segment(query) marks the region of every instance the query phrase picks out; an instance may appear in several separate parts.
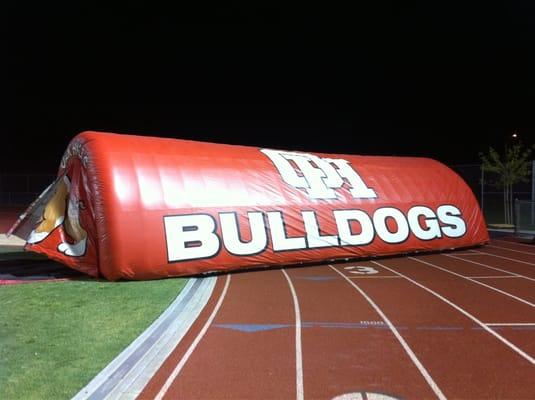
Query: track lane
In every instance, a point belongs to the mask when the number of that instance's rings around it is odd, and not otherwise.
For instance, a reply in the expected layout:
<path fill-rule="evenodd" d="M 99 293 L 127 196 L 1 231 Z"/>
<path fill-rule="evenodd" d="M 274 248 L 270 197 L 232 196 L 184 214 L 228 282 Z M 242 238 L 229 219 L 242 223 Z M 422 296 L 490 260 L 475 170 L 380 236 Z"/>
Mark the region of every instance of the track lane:
<path fill-rule="evenodd" d="M 493 249 L 496 251 L 502 251 L 505 253 L 514 253 L 518 254 L 527 255 L 531 257 L 535 257 L 535 253 L 531 252 L 532 251 L 527 251 L 523 249 L 522 250 L 509 248 L 495 245 L 491 244 L 489 244 L 485 246 L 486 249 L 491 248 L 489 249 Z"/>
<path fill-rule="evenodd" d="M 509 260 L 497 258 L 491 255 L 479 254 L 472 256 L 459 256 L 454 253 L 451 253 L 443 256 L 456 259 L 461 259 L 467 262 L 475 265 L 479 264 L 480 266 L 487 267 L 497 268 L 508 272 L 506 273 L 518 274 L 531 279 L 535 279 L 535 267 Z"/>
<path fill-rule="evenodd" d="M 516 251 L 525 252 L 534 256 L 535 256 L 535 245 L 529 245 L 520 243 L 500 241 L 496 240 L 491 240 L 490 244 L 491 246 L 495 246 L 499 248 L 504 249 Z"/>
<path fill-rule="evenodd" d="M 203 343 L 191 358 L 180 376 L 169 388 L 167 399 L 185 398 L 192 399 L 206 398 L 217 399 L 248 399 L 295 398 L 295 356 L 294 329 L 295 319 L 291 294 L 283 274 L 278 270 L 268 270 L 249 273 L 234 274 L 227 298 L 213 324 L 210 328 Z"/>
<path fill-rule="evenodd" d="M 526 304 L 521 303 L 516 300 L 464 279 L 450 274 L 421 264 L 406 258 L 380 260 L 382 264 L 411 278 L 440 294 L 483 321 L 520 322 L 531 322 L 535 320 L 535 308 Z"/>
<path fill-rule="evenodd" d="M 204 338 L 167 391 L 165 399 L 246 399 L 295 398 L 295 341 L 294 328 L 295 322 L 291 294 L 283 274 L 278 269 L 245 273 L 232 274 L 232 281 L 225 300 L 212 324 L 208 329 Z M 143 398 L 153 398 L 154 393 L 160 390 L 161 385 L 153 385 L 152 390 L 146 390 Z M 162 372 L 163 378 L 170 376 L 168 370 Z"/>
<path fill-rule="evenodd" d="M 535 370 L 532 365 L 468 318 L 434 296 L 404 279 L 392 279 L 374 280 L 358 280 L 360 285 L 380 307 L 385 310 L 406 340 L 432 375 L 447 397 L 466 398 L 532 398 L 535 394 Z M 381 271 L 381 267 L 371 262 L 358 262 L 357 264 L 371 267 Z M 434 279 L 440 280 L 440 276 L 424 278 L 426 286 Z M 407 268 L 403 268 L 404 275 Z"/>
<path fill-rule="evenodd" d="M 377 313 L 356 290 L 325 266 L 286 269 L 288 283 L 281 269 L 234 274 L 227 297 L 206 334 L 169 388 L 164 398 L 297 398 L 322 398 L 331 398 L 347 393 L 385 393 L 395 397 L 411 398 L 436 397 L 434 392 Z M 534 308 L 447 272 L 434 269 L 430 271 L 408 259 L 396 258 L 379 260 L 394 271 L 382 269 L 372 262 L 337 264 L 336 268 L 353 281 L 382 309 L 441 390 L 449 397 L 486 397 L 521 398 L 527 394 L 535 396 L 533 368 L 526 373 L 526 362 L 509 348 L 461 314 L 393 272 L 398 271 L 431 288 L 475 315 L 482 321 L 504 323 L 535 322 Z M 524 263 L 514 263 L 489 255 L 451 256 L 438 254 L 417 257 L 533 302 L 535 298 L 534 281 L 521 278 L 476 278 L 480 276 L 508 277 L 521 272 L 535 280 L 535 269 Z M 186 352 L 207 319 L 209 306 L 142 393 L 139 398 L 154 398 Z M 491 329 L 531 356 L 535 358 L 535 327 L 492 326 Z M 299 396 L 296 354 L 297 329 L 290 284 L 294 286 L 301 318 L 303 397 Z M 492 376 L 493 391 L 483 390 L 482 376 Z M 515 374 L 508 371 L 497 378 L 499 366 L 506 365 L 515 367 Z M 356 265 L 375 269 L 377 274 L 352 268 Z M 501 262 L 502 272 L 488 268 Z M 488 349 L 496 361 L 487 360 Z M 521 382 L 520 387 L 510 387 L 514 381 Z M 212 311 L 216 300 L 210 299 Z M 273 351 L 273 347 L 286 349 Z"/>
<path fill-rule="evenodd" d="M 483 287 L 513 299 L 529 306 L 535 309 L 535 303 L 532 299 L 528 299 L 529 297 L 533 297 L 531 292 L 535 289 L 535 284 L 531 284 L 526 281 L 522 282 L 532 290 L 520 290 L 521 294 L 525 294 L 528 298 L 520 296 L 510 291 L 504 290 L 490 284 L 491 282 L 485 278 L 475 279 L 474 277 L 466 276 L 450 269 L 445 268 L 440 265 L 440 262 L 433 262 L 421 258 L 411 257 L 407 258 L 411 260 L 432 268 L 445 272 Z M 522 286 L 517 287 L 513 285 L 509 285 L 513 287 L 513 292 L 518 292 L 518 288 L 522 289 Z M 508 276 L 501 276 L 500 278 L 511 278 L 515 277 L 510 275 Z M 498 278 L 493 280 L 499 280 Z"/>
<path fill-rule="evenodd" d="M 510 269 L 501 268 L 477 261 L 474 260 L 469 257 L 463 257 L 458 255 L 448 254 L 442 254 L 441 256 L 445 257 L 449 259 L 452 259 L 473 265 L 476 265 L 484 268 L 488 270 L 488 272 L 497 275 L 501 273 L 508 275 L 516 276 L 529 281 L 535 282 L 535 278 L 509 270 Z"/>
<path fill-rule="evenodd" d="M 480 317 L 481 312 L 477 313 L 471 312 L 457 303 L 451 301 L 452 292 L 445 295 L 433 289 L 429 283 L 426 286 L 418 282 L 418 278 L 405 273 L 396 272 L 403 276 L 414 284 L 431 293 L 435 296 L 475 322 L 484 330 L 492 335 L 506 346 L 523 358 L 531 365 L 535 367 L 535 355 L 527 353 L 515 343 L 509 341 L 503 336 L 498 333 L 485 324 L 487 321 Z M 509 319 L 511 311 L 518 311 L 519 304 L 525 307 L 525 305 L 520 303 L 514 308 L 504 306 L 505 301 L 494 303 L 490 301 L 490 294 L 482 297 L 482 304 L 488 305 L 493 304 L 497 310 L 502 310 L 503 314 L 498 320 L 511 324 L 518 324 L 519 322 L 530 323 L 529 318 L 533 318 L 533 307 L 530 314 L 528 313 L 521 319 L 512 323 Z M 388 270 L 395 271 L 387 266 L 374 261 L 374 264 L 382 265 Z M 422 270 L 423 274 L 429 271 Z M 406 268 L 402 270 L 406 273 Z M 469 293 L 467 290 L 463 293 Z M 456 289 L 459 289 L 458 284 Z M 525 318 L 528 318 L 527 322 Z"/>
<path fill-rule="evenodd" d="M 506 292 L 512 294 L 532 303 L 535 303 L 535 282 L 526 280 L 521 278 L 502 279 L 492 278 L 474 278 L 478 281 L 489 285 L 493 287 Z"/>
<path fill-rule="evenodd" d="M 533 253 L 535 253 L 535 244 L 520 243 L 513 241 L 497 239 L 493 239 L 489 242 L 492 244 L 499 245 L 497 246 L 502 246 L 508 244 L 512 246 L 512 248 L 528 250 L 532 250 Z"/>
<path fill-rule="evenodd" d="M 495 270 L 484 265 L 474 263 L 474 258 L 479 256 L 459 256 L 455 253 L 442 254 L 423 255 L 417 256 L 418 259 L 440 265 L 441 267 L 453 272 L 460 274 L 467 277 L 482 276 L 486 276 L 490 275 L 495 276 L 514 276 L 515 272 L 506 272 L 506 270 Z"/>
<path fill-rule="evenodd" d="M 385 323 L 364 297 L 346 282 L 337 273 L 326 266 L 288 269 L 287 271 L 295 287 L 301 308 L 303 328 L 302 334 L 304 387 L 307 398 L 315 398 L 329 399 L 346 393 L 384 393 L 397 398 L 433 398 L 437 397 L 415 366 Z"/>
<path fill-rule="evenodd" d="M 535 326 L 526 325 L 510 326 L 503 326 L 491 326 L 491 329 L 497 332 L 511 342 L 514 343 L 525 351 L 530 354 L 535 354 Z"/>
<path fill-rule="evenodd" d="M 527 265 L 531 267 L 535 267 L 535 259 L 531 255 L 513 254 L 509 254 L 505 251 L 493 249 L 488 247 L 484 247 L 486 248 L 479 250 L 475 250 L 476 253 L 493 257 L 510 262 L 514 262 L 520 264 Z"/>

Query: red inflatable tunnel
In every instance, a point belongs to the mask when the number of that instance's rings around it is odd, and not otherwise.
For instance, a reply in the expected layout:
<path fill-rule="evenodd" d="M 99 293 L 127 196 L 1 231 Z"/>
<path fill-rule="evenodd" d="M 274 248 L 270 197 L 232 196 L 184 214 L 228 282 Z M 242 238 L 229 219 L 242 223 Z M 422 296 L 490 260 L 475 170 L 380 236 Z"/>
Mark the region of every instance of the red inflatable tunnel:
<path fill-rule="evenodd" d="M 318 154 L 170 139 L 91 132 L 84 132 L 73 138 L 62 158 L 57 180 L 35 201 L 11 231 L 27 240 L 26 249 L 40 253 L 93 276 L 102 276 L 108 279 L 151 279 L 254 267 L 449 249 L 482 244 L 489 240 L 483 217 L 472 192 L 460 177 L 447 167 L 432 159 Z"/>

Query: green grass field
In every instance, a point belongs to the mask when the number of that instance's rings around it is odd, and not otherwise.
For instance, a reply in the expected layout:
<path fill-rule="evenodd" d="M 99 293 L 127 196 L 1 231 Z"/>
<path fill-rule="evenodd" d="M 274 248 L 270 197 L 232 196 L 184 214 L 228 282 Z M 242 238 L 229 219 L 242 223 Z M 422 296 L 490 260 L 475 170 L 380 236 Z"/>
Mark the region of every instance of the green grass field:
<path fill-rule="evenodd" d="M 164 309 L 173 301 L 185 284 L 186 279 L 169 279 L 155 281 L 133 282 L 116 282 L 76 281 L 0 286 L 0 399 L 67 399 L 73 396 L 134 339 L 159 316 Z"/>

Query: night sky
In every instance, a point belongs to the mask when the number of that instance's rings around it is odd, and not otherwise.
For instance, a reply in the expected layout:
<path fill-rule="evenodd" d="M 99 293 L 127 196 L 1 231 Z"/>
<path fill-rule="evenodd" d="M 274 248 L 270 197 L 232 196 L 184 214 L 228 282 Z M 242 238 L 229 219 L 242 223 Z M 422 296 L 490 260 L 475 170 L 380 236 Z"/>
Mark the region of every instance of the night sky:
<path fill-rule="evenodd" d="M 441 2 L 433 5 L 405 1 L 403 6 L 383 1 L 355 2 L 357 8 L 345 9 L 326 2 L 287 6 L 265 1 L 244 5 L 230 1 L 223 5 L 195 2 L 199 6 L 173 7 L 156 6 L 153 2 L 131 1 L 121 6 L 110 5 L 96 9 L 93 2 L 78 1 L 66 3 L 12 2 L 4 7 L 1 64 L 3 96 L 0 154 L 0 172 L 54 172 L 67 143 L 78 132 L 90 129 L 310 151 L 362 154 L 411 155 L 433 157 L 450 164 L 478 161 L 478 153 L 491 145 L 500 148 L 514 127 L 532 125 L 535 112 L 535 2 L 513 3 L 484 9 L 466 2 Z M 518 128 L 523 142 L 535 142 L 535 128 Z"/>

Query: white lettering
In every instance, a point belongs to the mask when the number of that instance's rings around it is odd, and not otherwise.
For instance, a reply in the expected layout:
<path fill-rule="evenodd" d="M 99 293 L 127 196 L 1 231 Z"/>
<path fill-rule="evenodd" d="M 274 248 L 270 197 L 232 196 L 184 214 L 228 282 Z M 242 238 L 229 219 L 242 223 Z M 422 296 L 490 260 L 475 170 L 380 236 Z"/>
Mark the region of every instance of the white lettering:
<path fill-rule="evenodd" d="M 340 189 L 346 181 L 349 186 L 349 193 L 355 198 L 376 198 L 377 196 L 373 189 L 367 187 L 363 180 L 345 159 L 338 159 L 322 158 L 312 154 L 280 151 L 267 149 L 260 149 L 261 152 L 268 156 L 278 170 L 284 182 L 298 189 L 304 189 L 311 199 L 336 199 L 337 195 L 335 189 Z M 297 169 L 294 166 L 290 161 L 293 161 Z"/>
<path fill-rule="evenodd" d="M 298 250 L 306 248 L 306 242 L 304 237 L 294 237 L 290 238 L 286 236 L 286 232 L 281 212 L 276 211 L 274 212 L 267 212 L 268 219 L 271 233 L 273 249 L 275 251 Z"/>
<path fill-rule="evenodd" d="M 230 212 L 228 213 L 220 213 L 219 215 L 223 240 L 226 249 L 231 253 L 235 255 L 250 255 L 258 253 L 265 249 L 267 246 L 267 237 L 264 218 L 262 212 L 248 212 L 249 224 L 249 228 L 251 232 L 251 240 L 248 242 L 244 242 L 240 239 L 239 226 L 236 213 Z"/>
<path fill-rule="evenodd" d="M 164 216 L 164 224 L 166 237 L 168 257 L 169 262 L 206 258 L 214 256 L 219 251 L 220 245 L 219 237 L 215 234 L 216 226 L 216 222 L 211 216 L 204 214 L 190 215 Z"/>
<path fill-rule="evenodd" d="M 400 210 L 390 207 L 384 207 L 376 210 L 373 216 L 373 222 L 377 233 L 380 238 L 387 243 L 400 243 L 406 240 L 409 234 L 409 227 L 406 218 Z M 390 231 L 387 226 L 387 219 L 392 219 L 396 221 L 397 229 L 394 233 Z"/>
<path fill-rule="evenodd" d="M 371 219 L 364 211 L 358 210 L 335 210 L 334 214 L 341 244 L 342 246 L 353 245 L 364 245 L 372 242 L 374 235 L 374 228 Z M 362 231 L 358 234 L 353 234 L 350 225 L 350 221 L 357 221 L 360 225 Z"/>
<path fill-rule="evenodd" d="M 464 221 L 461 217 L 461 213 L 459 209 L 454 206 L 450 205 L 443 205 L 438 207 L 437 212 L 438 217 L 441 222 L 448 225 L 442 227 L 442 232 L 447 236 L 453 238 L 462 237 L 466 232 L 466 225 Z"/>
<path fill-rule="evenodd" d="M 440 227 L 436 216 L 434 212 L 430 208 L 422 206 L 416 206 L 411 208 L 408 212 L 407 217 L 411 230 L 415 236 L 422 240 L 430 240 L 436 238 L 440 238 L 441 234 Z M 419 220 L 421 216 L 425 216 L 425 224 L 427 229 L 424 229 L 421 225 Z"/>
<path fill-rule="evenodd" d="M 321 235 L 316 216 L 314 211 L 303 211 L 302 213 L 305 229 L 307 236 L 308 248 L 317 248 L 334 246 L 338 246 L 338 237 L 335 235 Z"/>

